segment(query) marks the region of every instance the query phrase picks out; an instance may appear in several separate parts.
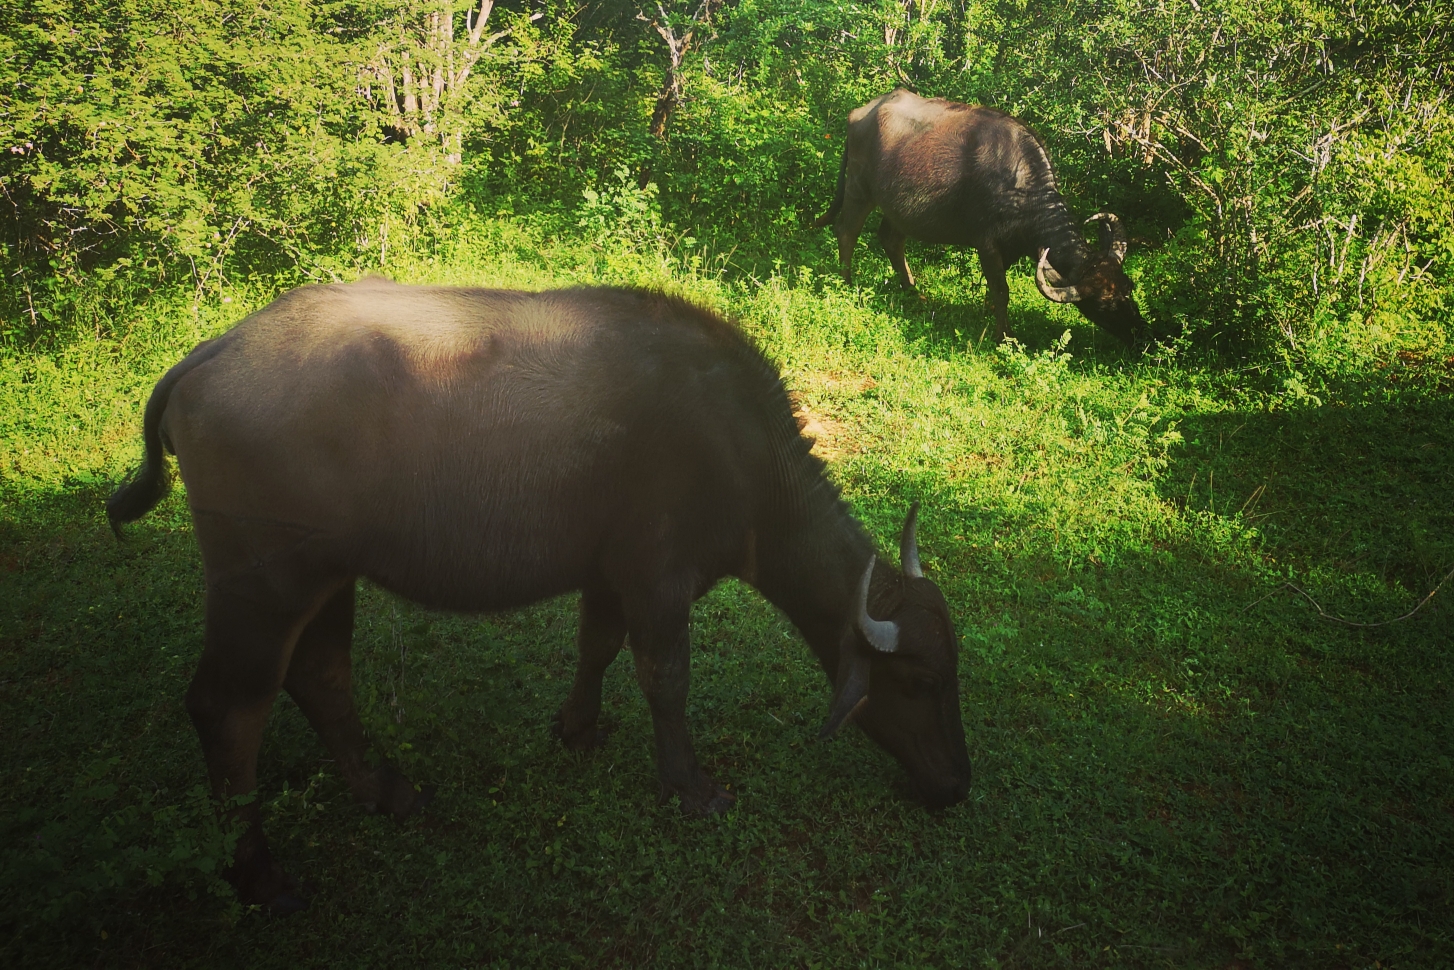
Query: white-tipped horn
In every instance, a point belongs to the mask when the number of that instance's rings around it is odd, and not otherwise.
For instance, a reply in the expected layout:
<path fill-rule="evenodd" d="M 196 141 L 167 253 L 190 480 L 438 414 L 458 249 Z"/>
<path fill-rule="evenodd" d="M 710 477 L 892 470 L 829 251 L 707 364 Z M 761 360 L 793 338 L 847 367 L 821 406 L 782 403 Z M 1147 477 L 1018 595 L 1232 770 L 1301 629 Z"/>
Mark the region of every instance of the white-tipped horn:
<path fill-rule="evenodd" d="M 1047 271 L 1055 272 L 1048 262 L 1048 249 L 1042 248 L 1036 272 L 1036 284 L 1042 295 L 1053 302 L 1062 303 L 1074 303 L 1082 299 L 1077 287 L 1073 285 L 1065 286 L 1058 286 L 1049 282 L 1047 278 Z"/>
<path fill-rule="evenodd" d="M 890 653 L 897 651 L 899 632 L 897 624 L 893 621 L 873 619 L 868 612 L 868 594 L 877 556 L 870 558 L 860 583 L 856 624 L 864 638 L 877 652 Z"/>
<path fill-rule="evenodd" d="M 915 502 L 911 506 L 906 518 L 901 535 L 901 568 L 905 576 L 911 578 L 922 578 L 923 574 L 918 554 L 916 532 L 917 515 L 919 503 Z"/>
<path fill-rule="evenodd" d="M 1107 255 L 1112 256 L 1118 264 L 1123 262 L 1128 248 L 1127 234 L 1118 217 L 1114 213 L 1100 212 L 1088 219 L 1087 223 L 1097 223 L 1103 251 Z"/>

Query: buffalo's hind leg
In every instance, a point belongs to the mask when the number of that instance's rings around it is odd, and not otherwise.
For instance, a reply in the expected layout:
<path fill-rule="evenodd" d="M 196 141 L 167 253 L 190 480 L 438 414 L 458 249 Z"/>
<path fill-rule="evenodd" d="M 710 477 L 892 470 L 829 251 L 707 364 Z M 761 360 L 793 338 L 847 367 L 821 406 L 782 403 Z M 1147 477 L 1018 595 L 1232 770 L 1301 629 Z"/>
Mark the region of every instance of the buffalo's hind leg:
<path fill-rule="evenodd" d="M 709 816 L 726 811 L 736 799 L 718 785 L 700 766 L 691 743 L 686 720 L 689 679 L 690 642 L 689 637 L 690 599 L 678 603 L 658 601 L 627 605 L 630 639 L 638 682 L 652 712 L 658 773 L 663 801 L 678 795 L 684 813 Z"/>
<path fill-rule="evenodd" d="M 583 590 L 579 605 L 578 658 L 574 681 L 570 694 L 554 718 L 553 732 L 570 750 L 583 751 L 599 746 L 605 739 L 605 732 L 598 727 L 604 673 L 624 646 L 627 628 L 619 596 L 605 586 L 590 586 Z"/>
<path fill-rule="evenodd" d="M 302 629 L 328 594 L 326 586 L 291 582 L 297 577 L 278 577 L 261 568 L 249 568 L 242 574 L 208 581 L 205 648 L 186 695 L 186 707 L 199 736 L 214 796 L 225 805 L 233 798 L 255 793 L 257 758 L 266 722 L 288 667 L 289 655 Z M 225 873 L 245 902 L 261 904 L 276 914 L 305 908 L 295 881 L 286 876 L 271 856 L 256 799 L 230 809 L 231 816 L 246 827 L 235 848 L 233 866 Z"/>
<path fill-rule="evenodd" d="M 300 634 L 289 664 L 284 686 L 324 742 L 357 800 L 370 812 L 386 812 L 403 819 L 428 801 L 429 791 L 419 792 L 397 769 L 385 762 L 374 768 L 365 759 L 369 744 L 354 704 L 351 685 L 351 649 L 355 604 L 355 583 L 350 581 L 328 599 Z"/>
<path fill-rule="evenodd" d="M 874 207 L 872 201 L 856 197 L 850 192 L 845 194 L 844 203 L 835 221 L 834 230 L 838 243 L 840 270 L 846 283 L 852 286 L 853 280 L 853 256 L 857 241 L 867 217 Z"/>
<path fill-rule="evenodd" d="M 893 267 L 901 287 L 907 290 L 914 290 L 916 284 L 905 258 L 907 235 L 901 231 L 885 216 L 882 220 L 878 230 L 878 236 Z"/>

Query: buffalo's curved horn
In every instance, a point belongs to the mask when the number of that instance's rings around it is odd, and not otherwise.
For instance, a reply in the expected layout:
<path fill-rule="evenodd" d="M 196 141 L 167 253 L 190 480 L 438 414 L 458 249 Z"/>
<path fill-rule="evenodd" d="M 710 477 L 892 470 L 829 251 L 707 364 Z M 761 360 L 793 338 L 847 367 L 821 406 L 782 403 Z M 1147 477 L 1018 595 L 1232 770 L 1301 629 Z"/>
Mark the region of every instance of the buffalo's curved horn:
<path fill-rule="evenodd" d="M 891 653 L 897 651 L 899 632 L 897 624 L 890 620 L 875 620 L 868 613 L 868 594 L 876 557 L 871 557 L 861 580 L 858 597 L 856 626 L 867 642 L 878 652 Z"/>
<path fill-rule="evenodd" d="M 1037 287 L 1046 298 L 1057 303 L 1076 303 L 1082 298 L 1076 285 L 1062 286 L 1053 285 L 1047 279 L 1047 270 L 1054 272 L 1048 261 L 1048 249 L 1042 248 L 1036 272 L 1036 281 Z"/>
<path fill-rule="evenodd" d="M 919 502 L 914 502 L 909 510 L 902 530 L 900 546 L 901 556 L 901 567 L 904 575 L 910 578 L 922 578 L 923 574 L 920 563 L 917 546 L 916 529 Z"/>
<path fill-rule="evenodd" d="M 1128 248 L 1127 234 L 1118 217 L 1114 213 L 1100 212 L 1088 219 L 1087 223 L 1097 223 L 1104 253 L 1114 258 L 1118 264 L 1123 262 Z"/>

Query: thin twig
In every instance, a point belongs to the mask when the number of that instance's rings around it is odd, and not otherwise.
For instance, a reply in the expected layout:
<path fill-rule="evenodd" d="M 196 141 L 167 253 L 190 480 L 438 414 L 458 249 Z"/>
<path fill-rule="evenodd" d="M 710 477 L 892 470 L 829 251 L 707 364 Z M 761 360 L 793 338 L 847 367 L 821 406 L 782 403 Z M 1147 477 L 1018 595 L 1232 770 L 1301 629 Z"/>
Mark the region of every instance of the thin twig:
<path fill-rule="evenodd" d="M 1244 608 L 1239 612 L 1244 613 L 1285 588 L 1290 589 L 1300 594 L 1312 604 L 1321 617 L 1355 628 L 1374 628 L 1388 625 L 1408 619 L 1420 611 L 1450 579 L 1454 577 L 1454 569 L 1451 569 L 1431 591 L 1408 613 L 1392 619 L 1370 623 L 1352 621 L 1327 613 L 1307 592 L 1291 582 L 1286 582 Z"/>

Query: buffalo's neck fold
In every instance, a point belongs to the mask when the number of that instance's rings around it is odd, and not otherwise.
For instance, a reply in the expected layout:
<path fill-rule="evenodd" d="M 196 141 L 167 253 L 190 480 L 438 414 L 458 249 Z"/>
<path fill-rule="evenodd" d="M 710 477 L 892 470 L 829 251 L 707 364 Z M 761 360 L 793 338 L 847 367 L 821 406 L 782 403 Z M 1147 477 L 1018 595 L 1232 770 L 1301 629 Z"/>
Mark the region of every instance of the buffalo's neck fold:
<path fill-rule="evenodd" d="M 811 454 L 811 442 L 801 436 L 796 420 L 790 418 L 769 423 L 770 484 L 754 521 L 753 585 L 799 629 L 830 679 L 836 674 L 842 644 L 849 633 L 854 599 L 862 573 L 875 549 L 869 537 L 840 496 L 821 461 Z M 786 396 L 776 372 L 771 375 L 774 392 Z"/>
<path fill-rule="evenodd" d="M 1048 249 L 1050 264 L 1063 280 L 1069 282 L 1078 279 L 1082 268 L 1089 257 L 1089 250 L 1080 229 L 1071 216 L 1052 179 L 1041 189 L 1042 199 L 1036 207 L 1035 243 L 1032 261 L 1038 260 L 1040 249 Z"/>
<path fill-rule="evenodd" d="M 784 612 L 802 634 L 831 680 L 836 674 L 840 650 L 852 616 L 858 583 L 875 549 L 865 532 L 829 486 L 829 490 L 796 515 L 778 517 L 759 533 L 757 588 L 767 599 Z"/>

